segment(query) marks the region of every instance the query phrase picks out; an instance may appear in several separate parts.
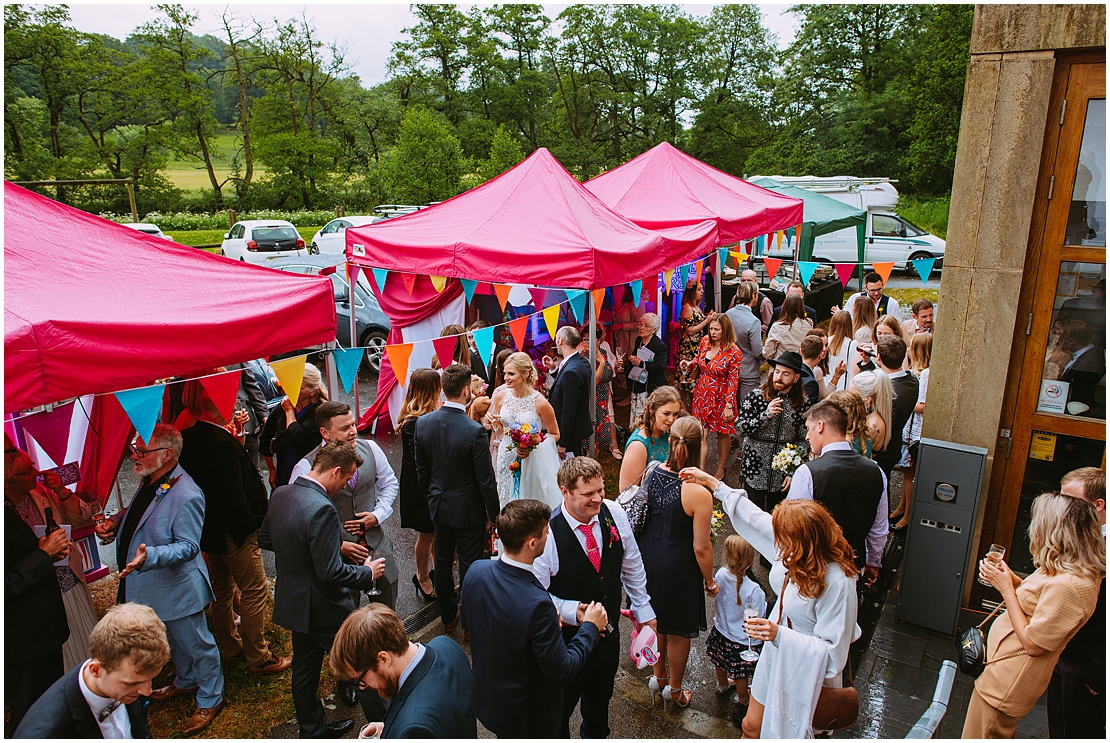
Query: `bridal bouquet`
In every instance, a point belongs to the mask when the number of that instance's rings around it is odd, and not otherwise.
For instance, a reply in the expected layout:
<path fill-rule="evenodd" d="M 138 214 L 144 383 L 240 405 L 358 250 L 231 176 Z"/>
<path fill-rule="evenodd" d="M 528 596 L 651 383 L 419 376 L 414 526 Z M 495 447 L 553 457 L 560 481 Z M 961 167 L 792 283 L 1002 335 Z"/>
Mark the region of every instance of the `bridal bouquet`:
<path fill-rule="evenodd" d="M 510 443 L 508 449 L 517 451 L 518 461 L 513 463 L 519 468 L 519 459 L 525 458 L 546 439 L 546 433 L 541 430 L 533 430 L 530 424 L 525 423 L 509 428 Z"/>
<path fill-rule="evenodd" d="M 783 472 L 788 476 L 792 476 L 796 469 L 804 463 L 799 449 L 793 444 L 789 444 L 775 455 L 772 461 L 772 469 Z"/>

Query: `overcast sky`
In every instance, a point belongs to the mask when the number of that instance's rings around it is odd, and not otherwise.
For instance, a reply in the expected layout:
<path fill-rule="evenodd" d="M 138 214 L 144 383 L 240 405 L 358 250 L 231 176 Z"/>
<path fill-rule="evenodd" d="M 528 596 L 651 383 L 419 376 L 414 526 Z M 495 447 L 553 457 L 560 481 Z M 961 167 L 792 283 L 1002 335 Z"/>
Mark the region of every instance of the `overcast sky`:
<path fill-rule="evenodd" d="M 367 87 L 383 81 L 392 44 L 401 37 L 403 29 L 416 24 L 408 4 L 363 2 L 314 2 L 299 4 L 285 4 L 269 2 L 238 2 L 231 4 L 199 4 L 182 2 L 185 7 L 198 13 L 201 17 L 193 32 L 222 36 L 220 17 L 226 8 L 244 18 L 270 23 L 275 18 L 283 21 L 306 11 L 324 41 L 340 40 L 347 47 L 347 62 Z M 110 4 L 68 0 L 74 25 L 82 31 L 105 34 L 123 39 L 139 25 L 157 16 L 152 3 L 146 2 Z M 780 48 L 790 44 L 797 30 L 797 17 L 787 12 L 788 4 L 758 4 L 764 15 L 764 23 L 777 37 Z M 684 4 L 686 11 L 694 15 L 707 15 L 713 6 L 708 4 Z M 553 20 L 566 4 L 544 4 L 546 15 Z"/>

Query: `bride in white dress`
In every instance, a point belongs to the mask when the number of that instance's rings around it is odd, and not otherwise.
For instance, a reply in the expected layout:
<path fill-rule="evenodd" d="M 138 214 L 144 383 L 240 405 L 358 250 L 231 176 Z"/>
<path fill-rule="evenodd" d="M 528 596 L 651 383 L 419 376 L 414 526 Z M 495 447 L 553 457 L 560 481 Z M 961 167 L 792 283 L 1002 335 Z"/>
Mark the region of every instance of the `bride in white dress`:
<path fill-rule="evenodd" d="M 532 499 L 543 501 L 553 508 L 562 503 L 562 496 L 557 481 L 557 472 L 560 462 L 556 444 L 559 434 L 554 411 L 549 402 L 534 389 L 538 375 L 529 355 L 518 352 L 510 355 L 504 362 L 504 388 L 495 393 L 487 417 L 494 427 L 494 436 L 500 438 L 495 465 L 499 499 L 502 507 L 511 500 Z M 509 431 L 525 425 L 532 431 L 544 430 L 547 435 L 544 441 L 520 461 L 519 476 L 509 467 L 519 458 L 517 449 L 510 447 L 512 441 Z"/>

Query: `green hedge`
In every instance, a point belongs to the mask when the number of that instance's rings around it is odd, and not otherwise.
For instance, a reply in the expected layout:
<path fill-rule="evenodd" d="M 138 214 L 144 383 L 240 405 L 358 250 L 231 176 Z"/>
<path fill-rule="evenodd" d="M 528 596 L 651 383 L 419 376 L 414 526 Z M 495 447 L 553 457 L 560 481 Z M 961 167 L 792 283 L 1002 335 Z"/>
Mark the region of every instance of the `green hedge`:
<path fill-rule="evenodd" d="M 192 213 L 186 212 L 162 213 L 155 211 L 144 215 L 140 221 L 157 225 L 165 232 L 180 230 L 227 230 L 229 226 L 227 213 L 223 211 L 212 213 Z M 336 217 L 335 212 L 328 210 L 306 210 L 296 211 L 261 210 L 253 212 L 237 214 L 238 220 L 259 219 L 272 219 L 289 221 L 298 227 L 317 226 L 327 223 Z M 125 215 L 110 213 L 101 213 L 100 217 L 122 223 L 131 221 L 130 215 Z"/>

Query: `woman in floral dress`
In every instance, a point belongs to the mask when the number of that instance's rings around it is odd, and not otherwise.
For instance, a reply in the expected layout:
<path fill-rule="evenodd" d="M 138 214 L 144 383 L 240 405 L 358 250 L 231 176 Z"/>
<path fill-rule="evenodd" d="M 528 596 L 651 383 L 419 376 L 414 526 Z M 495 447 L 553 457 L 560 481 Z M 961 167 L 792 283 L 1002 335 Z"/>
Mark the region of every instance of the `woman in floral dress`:
<path fill-rule="evenodd" d="M 742 353 L 736 344 L 732 323 L 726 315 L 719 315 L 711 318 L 708 323 L 708 336 L 702 339 L 695 359 L 686 363 L 689 368 L 696 364 L 698 369 L 693 402 L 693 416 L 699 420 L 707 430 L 717 433 L 718 463 L 716 473 L 717 479 L 722 479 L 726 471 L 731 444 L 731 436 L 735 433 L 736 413 L 734 408 L 740 376 Z"/>
<path fill-rule="evenodd" d="M 696 381 L 695 365 L 685 365 L 685 371 L 681 361 L 692 361 L 697 355 L 700 343 L 705 332 L 705 327 L 716 314 L 712 310 L 707 317 L 699 309 L 704 293 L 703 285 L 695 278 L 688 281 L 684 292 L 682 309 L 679 318 L 683 333 L 677 347 L 677 355 L 678 373 L 675 385 L 681 394 L 684 409 L 688 410 L 692 409 L 692 398 Z"/>

